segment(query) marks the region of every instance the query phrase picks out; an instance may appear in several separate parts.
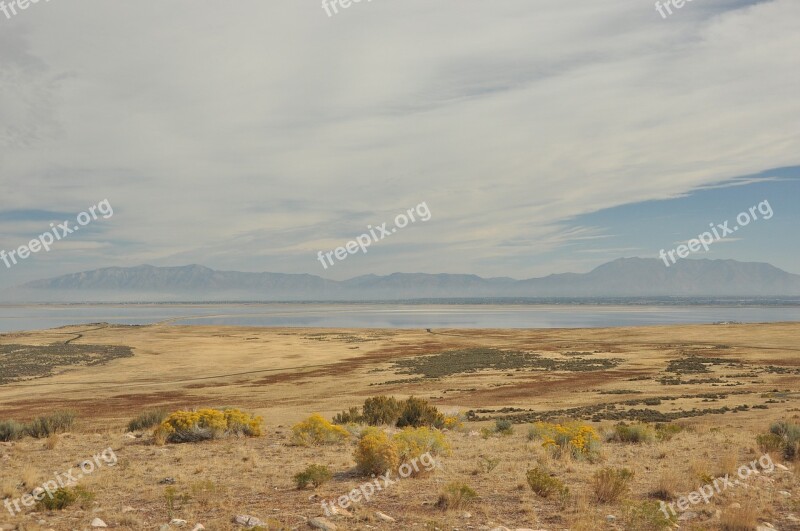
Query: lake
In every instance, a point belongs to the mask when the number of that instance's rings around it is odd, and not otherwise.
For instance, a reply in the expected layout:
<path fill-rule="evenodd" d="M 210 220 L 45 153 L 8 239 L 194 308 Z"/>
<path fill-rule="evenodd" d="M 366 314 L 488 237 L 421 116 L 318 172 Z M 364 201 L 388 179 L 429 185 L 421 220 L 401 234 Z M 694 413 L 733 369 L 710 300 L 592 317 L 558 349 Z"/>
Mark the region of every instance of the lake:
<path fill-rule="evenodd" d="M 706 323 L 723 321 L 758 322 L 800 321 L 800 305 L 727 305 L 597 304 L 438 304 L 334 303 L 233 303 L 229 304 L 84 304 L 0 305 L 0 332 L 52 328 L 66 325 L 105 322 L 116 324 L 147 324 L 162 322 L 178 325 L 229 325 L 265 327 L 382 328 L 581 328 Z"/>

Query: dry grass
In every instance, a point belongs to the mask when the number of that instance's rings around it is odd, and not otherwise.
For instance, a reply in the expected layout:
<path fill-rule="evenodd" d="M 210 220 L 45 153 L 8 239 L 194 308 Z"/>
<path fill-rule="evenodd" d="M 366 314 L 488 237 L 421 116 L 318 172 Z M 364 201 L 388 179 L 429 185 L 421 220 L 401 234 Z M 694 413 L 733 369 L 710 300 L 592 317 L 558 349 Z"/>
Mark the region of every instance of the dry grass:
<path fill-rule="evenodd" d="M 756 435 L 768 432 L 771 422 L 791 419 L 800 409 L 799 376 L 761 371 L 754 377 L 728 378 L 735 386 L 663 385 L 653 379 L 681 350 L 730 344 L 712 355 L 750 362 L 747 370 L 716 365 L 709 367 L 715 377 L 745 373 L 763 366 L 795 367 L 798 326 L 777 324 L 734 327 L 662 327 L 635 329 L 546 331 L 453 331 L 451 336 L 412 331 L 345 331 L 363 341 L 343 340 L 327 331 L 324 342 L 311 338 L 308 330 L 274 329 L 163 327 L 110 328 L 87 333 L 86 342 L 132 345 L 136 354 L 104 366 L 73 368 L 41 382 L 59 384 L 40 388 L 0 385 L 0 406 L 7 415 L 24 422 L 43 414 L 50 398 L 79 413 L 74 429 L 51 440 L 26 439 L 0 444 L 0 496 L 16 497 L 111 446 L 120 460 L 115 467 L 103 466 L 79 482 L 96 496 L 86 512 L 70 506 L 63 511 L 15 516 L 0 513 L 0 524 L 22 523 L 26 529 L 85 529 L 95 515 L 118 529 L 157 529 L 174 517 L 215 530 L 236 529 L 230 518 L 244 513 L 287 529 L 307 527 L 304 519 L 322 515 L 321 501 L 336 499 L 368 481 L 355 472 L 355 436 L 337 445 L 292 446 L 292 427 L 318 410 L 327 418 L 374 395 L 419 396 L 445 411 L 491 410 L 481 422 L 466 420 L 463 429 L 445 432 L 452 453 L 438 457 L 443 467 L 428 475 L 400 480 L 353 509 L 354 517 L 332 516 L 340 529 L 364 530 L 487 527 L 588 530 L 602 529 L 607 514 L 618 516 L 610 530 L 644 529 L 653 522 L 653 494 L 673 502 L 702 485 L 701 479 L 732 471 L 760 456 Z M 685 418 L 679 422 L 688 428 L 670 439 L 636 443 L 602 442 L 596 460 L 574 459 L 568 451 L 557 457 L 537 440 L 527 440 L 528 425 L 516 425 L 511 435 L 480 437 L 481 427 L 493 432 L 502 407 L 542 412 L 573 410 L 549 419 L 550 423 L 577 420 L 583 408 L 614 401 L 616 413 L 645 408 L 666 413 L 713 407 L 766 404 L 769 408 Z M 393 361 L 404 356 L 478 347 L 536 351 L 544 357 L 563 357 L 561 351 L 595 351 L 623 360 L 615 370 L 575 374 L 564 372 L 480 372 L 409 384 L 383 384 L 399 377 L 387 371 Z M 747 479 L 747 486 L 729 490 L 690 510 L 696 513 L 683 529 L 738 529 L 735 524 L 770 521 L 777 529 L 793 529 L 789 515 L 800 516 L 798 464 L 784 462 L 790 469 Z M 129 421 L 149 408 L 174 410 L 201 407 L 238 407 L 265 417 L 264 437 L 226 439 L 160 447 L 152 444 L 149 431 L 140 439 L 124 436 Z M 537 496 L 527 485 L 526 471 L 539 467 L 550 471 L 570 489 L 570 502 Z M 605 468 L 634 470 L 627 488 L 597 505 L 592 477 Z M 467 509 L 443 511 L 435 505 L 450 483 L 466 484 L 479 495 Z M 328 467 L 334 477 L 314 490 L 298 491 L 293 475 L 314 463 Z M 0 342 L 59 341 L 64 329 L 11 338 L 0 336 Z M 236 377 L 195 381 L 194 377 L 240 372 L 242 367 L 278 371 Z M 609 433 L 622 418 L 591 422 L 591 414 L 580 420 Z M 659 405 L 624 405 L 623 400 L 673 396 Z M 642 391 L 630 397 L 598 393 L 606 387 Z M 384 523 L 375 516 L 376 509 L 396 518 L 396 523 Z M 776 403 L 765 404 L 772 389 L 782 390 Z M 119 384 L 86 386 L 80 382 L 112 382 L 119 377 Z M 300 365 L 325 365 L 319 369 L 288 369 Z M 123 382 L 158 382 L 124 388 Z M 185 364 L 185 352 L 193 352 L 192 364 Z"/>

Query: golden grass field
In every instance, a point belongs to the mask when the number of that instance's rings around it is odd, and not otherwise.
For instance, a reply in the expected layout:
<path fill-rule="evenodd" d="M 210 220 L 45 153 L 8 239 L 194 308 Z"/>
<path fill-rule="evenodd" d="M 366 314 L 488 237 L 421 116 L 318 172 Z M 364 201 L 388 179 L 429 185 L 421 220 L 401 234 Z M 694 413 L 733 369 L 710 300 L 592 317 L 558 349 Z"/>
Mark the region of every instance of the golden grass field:
<path fill-rule="evenodd" d="M 28 508 L 14 517 L 0 505 L 0 529 L 89 529 L 94 517 L 117 529 L 160 529 L 174 517 L 188 522 L 182 528 L 242 529 L 231 520 L 237 515 L 251 515 L 265 522 L 265 529 L 310 529 L 309 519 L 323 515 L 319 500 L 341 497 L 367 480 L 354 473 L 354 439 L 342 445 L 303 447 L 290 444 L 291 426 L 317 412 L 328 418 L 375 395 L 425 398 L 445 413 L 471 413 L 461 428 L 445 431 L 452 450 L 432 475 L 403 479 L 345 514 L 328 517 L 337 529 L 516 529 L 577 530 L 648 529 L 635 512 L 660 489 L 675 499 L 699 488 L 707 478 L 730 474 L 763 454 L 755 440 L 777 420 L 800 420 L 800 323 L 576 329 L 480 330 L 313 329 L 151 325 L 145 326 L 88 325 L 0 335 L 0 354 L 35 362 L 0 365 L 0 420 L 24 421 L 66 408 L 77 412 L 76 427 L 56 437 L 0 442 L 0 498 L 16 498 L 111 446 L 119 461 L 79 480 L 95 496 L 91 502 L 51 512 Z M 739 486 L 715 494 L 708 503 L 693 504 L 673 526 L 695 530 L 800 529 L 800 484 L 797 464 L 774 452 L 770 459 L 786 468 L 751 476 Z M 264 417 L 264 436 L 179 444 L 154 445 L 150 431 L 125 435 L 128 420 L 153 407 L 178 409 L 235 407 Z M 603 442 L 596 460 L 554 456 L 537 440 L 528 440 L 528 425 L 537 420 L 582 420 L 604 435 L 621 421 L 671 422 L 685 428 L 671 439 L 638 444 Z M 603 467 L 629 468 L 634 474 L 628 493 L 610 504 L 593 499 L 592 475 Z M 541 498 L 526 484 L 526 471 L 540 464 L 570 488 L 569 499 Z M 435 506 L 441 492 L 451 481 L 467 484 L 478 497 L 464 508 L 445 510 Z M 292 476 L 313 462 L 326 465 L 335 473 L 332 480 L 316 489 L 297 490 Z M 88 353 L 100 346 L 129 347 L 132 355 L 48 366 L 48 352 L 59 352 L 58 361 Z M 490 432 L 499 417 L 514 421 L 514 432 L 508 436 Z M 381 521 L 376 510 L 392 517 L 394 522 Z"/>

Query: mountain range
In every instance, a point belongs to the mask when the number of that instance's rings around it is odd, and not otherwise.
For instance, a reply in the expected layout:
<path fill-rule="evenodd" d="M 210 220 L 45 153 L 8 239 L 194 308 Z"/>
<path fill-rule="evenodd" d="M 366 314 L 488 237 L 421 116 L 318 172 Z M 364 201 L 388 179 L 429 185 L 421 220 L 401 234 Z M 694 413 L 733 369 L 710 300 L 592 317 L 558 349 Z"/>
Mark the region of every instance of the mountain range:
<path fill-rule="evenodd" d="M 5 291 L 3 298 L 8 301 L 47 302 L 85 302 L 236 301 L 349 301 L 448 298 L 528 298 L 689 297 L 776 297 L 800 295 L 800 275 L 792 274 L 765 263 L 749 263 L 732 260 L 684 259 L 667 268 L 660 259 L 622 258 L 602 265 L 587 273 L 565 273 L 521 280 L 504 277 L 487 278 L 466 274 L 395 273 L 388 275 L 365 275 L 342 281 L 330 280 L 309 274 L 259 273 L 214 270 L 200 265 L 172 267 L 141 266 L 104 268 L 35 281 Z"/>

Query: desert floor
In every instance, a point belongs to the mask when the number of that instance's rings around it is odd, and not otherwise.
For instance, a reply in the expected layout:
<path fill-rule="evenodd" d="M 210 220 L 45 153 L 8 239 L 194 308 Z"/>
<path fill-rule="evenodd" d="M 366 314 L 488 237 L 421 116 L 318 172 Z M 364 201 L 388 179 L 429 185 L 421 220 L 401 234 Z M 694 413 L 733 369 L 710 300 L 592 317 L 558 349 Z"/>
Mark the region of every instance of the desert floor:
<path fill-rule="evenodd" d="M 755 440 L 777 420 L 800 420 L 800 323 L 702 325 L 596 329 L 470 330 L 313 329 L 151 325 L 123 326 L 96 324 L 0 335 L 0 420 L 24 421 L 65 408 L 77 412 L 77 427 L 55 438 L 0 442 L 0 498 L 15 498 L 110 447 L 119 460 L 83 477 L 79 483 L 95 495 L 93 502 L 50 513 L 27 508 L 14 517 L 0 505 L 0 529 L 87 529 L 95 517 L 119 529 L 159 529 L 173 518 L 186 520 L 186 530 L 201 522 L 208 529 L 239 529 L 231 520 L 237 515 L 255 515 L 270 529 L 310 529 L 308 520 L 323 515 L 320 500 L 337 498 L 367 481 L 354 473 L 353 441 L 337 446 L 302 447 L 290 445 L 291 426 L 316 412 L 328 418 L 375 395 L 426 398 L 443 412 L 467 414 L 463 427 L 445 432 L 453 451 L 440 459 L 441 469 L 425 477 L 402 479 L 345 514 L 329 517 L 338 529 L 598 529 L 647 529 L 635 515 L 638 507 L 664 488 L 677 498 L 698 489 L 707 478 L 736 473 L 738 467 L 764 455 Z M 800 529 L 800 488 L 797 464 L 774 453 L 768 458 L 781 467 L 759 473 L 680 513 L 680 529 Z M 234 438 L 190 444 L 155 446 L 149 432 L 126 434 L 128 420 L 153 407 L 176 409 L 236 407 L 264 417 L 265 435 L 259 438 Z M 672 439 L 640 444 L 603 442 L 599 459 L 587 461 L 555 457 L 527 434 L 530 423 L 537 421 L 583 420 L 605 434 L 621 421 L 670 422 L 685 428 Z M 592 499 L 591 477 L 598 469 L 606 467 L 629 468 L 634 474 L 628 494 L 610 505 Z M 526 485 L 526 469 L 542 465 L 571 489 L 569 500 L 540 497 Z M 468 507 L 447 511 L 435 506 L 441 490 L 452 481 L 467 484 L 479 495 Z M 292 476 L 313 462 L 326 465 L 335 472 L 334 479 L 315 490 L 296 490 Z M 490 433 L 498 417 L 514 421 L 513 435 Z M 381 521 L 376 510 L 392 517 L 394 522 Z"/>

